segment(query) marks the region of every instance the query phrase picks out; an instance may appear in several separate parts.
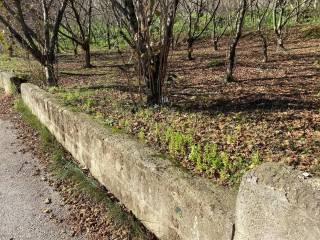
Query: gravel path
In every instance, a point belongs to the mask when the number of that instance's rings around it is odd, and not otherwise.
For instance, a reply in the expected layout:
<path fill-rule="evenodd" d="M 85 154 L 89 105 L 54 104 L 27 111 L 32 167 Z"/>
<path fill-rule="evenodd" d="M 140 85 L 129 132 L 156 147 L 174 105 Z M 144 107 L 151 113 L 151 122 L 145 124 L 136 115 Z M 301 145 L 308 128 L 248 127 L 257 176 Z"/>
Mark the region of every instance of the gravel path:
<path fill-rule="evenodd" d="M 62 223 L 67 213 L 67 210 L 59 196 L 48 183 L 43 171 L 34 158 L 28 153 L 23 153 L 21 141 L 17 139 L 17 134 L 10 122 L 0 119 L 0 240 L 51 240 L 82 239 L 72 237 L 72 233 L 68 231 L 66 226 Z"/>

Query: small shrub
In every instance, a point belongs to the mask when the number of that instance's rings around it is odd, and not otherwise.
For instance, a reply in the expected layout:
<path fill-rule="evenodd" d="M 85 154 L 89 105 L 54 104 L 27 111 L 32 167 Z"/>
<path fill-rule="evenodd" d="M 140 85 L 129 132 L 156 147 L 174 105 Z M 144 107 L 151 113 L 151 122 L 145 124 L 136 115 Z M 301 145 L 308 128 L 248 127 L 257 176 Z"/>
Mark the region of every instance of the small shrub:
<path fill-rule="evenodd" d="M 94 99 L 88 98 L 87 98 L 83 100 L 82 108 L 85 112 L 91 114 L 89 113 L 93 113 L 93 109 L 92 109 L 95 104 L 96 104 Z"/>
<path fill-rule="evenodd" d="M 185 157 L 187 154 L 187 148 L 191 145 L 192 141 L 192 136 L 188 134 L 184 134 L 180 132 L 175 131 L 174 132 L 172 128 L 167 128 L 167 130 L 165 132 L 165 139 L 168 145 L 168 149 L 170 154 L 174 156 L 178 156 L 179 155 L 183 157 Z"/>
<path fill-rule="evenodd" d="M 194 164 L 195 162 L 196 167 L 198 170 L 202 170 L 203 168 L 202 155 L 201 157 L 202 153 L 202 150 L 200 145 L 196 144 L 191 146 L 191 150 L 189 156 L 189 160 L 193 162 Z"/>
<path fill-rule="evenodd" d="M 251 166 L 250 166 L 251 168 L 260 164 L 261 162 L 261 160 L 260 155 L 258 151 L 257 151 L 253 153 L 251 157 Z"/>
<path fill-rule="evenodd" d="M 138 134 L 138 138 L 142 141 L 146 140 L 145 139 L 145 129 L 143 128 L 141 128 Z"/>
<path fill-rule="evenodd" d="M 204 160 L 210 167 L 209 171 L 212 173 L 214 173 L 220 170 L 223 166 L 223 164 L 217 150 L 217 145 L 215 144 L 207 143 L 205 146 L 204 156 Z"/>

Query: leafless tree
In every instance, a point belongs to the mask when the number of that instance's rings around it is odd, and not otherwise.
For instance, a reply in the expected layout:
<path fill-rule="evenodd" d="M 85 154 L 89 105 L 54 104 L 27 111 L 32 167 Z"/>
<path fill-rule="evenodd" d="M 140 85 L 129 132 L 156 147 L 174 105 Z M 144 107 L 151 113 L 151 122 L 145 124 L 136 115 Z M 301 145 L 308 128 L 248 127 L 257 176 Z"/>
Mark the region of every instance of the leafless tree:
<path fill-rule="evenodd" d="M 163 84 L 167 74 L 168 57 L 172 40 L 172 33 L 177 7 L 180 0 L 161 0 L 157 1 L 143 0 L 111 0 L 115 14 L 121 28 L 120 33 L 130 46 L 134 49 L 136 53 L 140 78 L 143 79 L 147 87 L 147 102 L 150 104 L 160 104 L 164 102 L 163 93 Z M 154 33 L 152 27 L 156 19 L 158 22 L 158 32 Z"/>
<path fill-rule="evenodd" d="M 116 34 L 114 30 L 116 25 L 116 21 L 112 10 L 112 5 L 110 1 L 106 1 L 102 0 L 97 2 L 97 12 L 99 12 L 99 17 L 100 21 L 104 23 L 105 27 L 105 36 L 107 45 L 109 50 L 113 47 L 112 40 L 114 38 L 116 38 Z"/>
<path fill-rule="evenodd" d="M 185 20 L 187 23 L 187 29 L 188 35 L 187 39 L 188 53 L 188 59 L 191 60 L 193 59 L 192 55 L 194 42 L 201 37 L 201 36 L 207 29 L 213 18 L 212 14 L 209 10 L 209 1 L 207 0 L 182 0 L 182 5 L 184 9 L 185 16 Z"/>
<path fill-rule="evenodd" d="M 21 0 L 2 0 L 0 3 L 1 12 L 0 13 L 0 21 L 11 33 L 18 43 L 24 48 L 38 61 L 44 66 L 46 76 L 47 84 L 51 86 L 57 85 L 57 79 L 54 68 L 56 46 L 58 39 L 58 32 L 68 0 L 57 1 L 49 0 L 35 0 L 26 2 Z"/>
<path fill-rule="evenodd" d="M 184 16 L 183 9 L 181 5 L 182 4 L 179 4 L 176 15 L 176 23 L 174 26 L 174 28 L 172 40 L 172 49 L 174 50 L 176 46 L 177 46 L 181 44 L 185 41 L 186 37 L 185 33 L 187 28 L 187 21 L 182 20 L 184 19 Z M 180 23 L 182 24 L 178 24 L 178 22 Z"/>
<path fill-rule="evenodd" d="M 263 57 L 263 61 L 266 62 L 268 61 L 268 40 L 264 30 L 263 31 L 263 26 L 268 13 L 270 9 L 271 1 L 273 0 L 255 0 L 254 3 L 254 10 L 257 17 L 257 24 L 256 22 L 257 27 L 257 31 L 259 36 L 261 40 Z"/>
<path fill-rule="evenodd" d="M 277 43 L 278 49 L 284 49 L 285 28 L 288 23 L 291 19 L 297 15 L 297 11 L 301 12 L 302 11 L 310 6 L 312 2 L 312 0 L 298 0 L 293 6 L 289 4 L 292 3 L 290 0 L 274 0 L 273 3 L 273 26 L 275 34 L 277 39 Z"/>
<path fill-rule="evenodd" d="M 220 40 L 225 33 L 228 28 L 228 23 L 223 15 L 224 15 L 220 9 L 222 1 L 220 0 L 212 0 L 211 10 L 213 18 L 212 21 L 213 29 L 212 33 L 213 47 L 216 52 L 218 49 L 218 45 Z"/>
<path fill-rule="evenodd" d="M 226 81 L 226 82 L 230 82 L 234 81 L 234 79 L 233 75 L 235 66 L 236 56 L 236 49 L 240 39 L 242 35 L 242 31 L 245 17 L 248 5 L 248 0 L 240 0 L 238 8 L 236 12 L 236 16 L 234 21 L 233 19 L 234 25 L 234 30 L 232 34 L 232 37 L 230 41 L 229 49 L 227 59 Z"/>
<path fill-rule="evenodd" d="M 62 27 L 59 33 L 73 42 L 75 49 L 76 49 L 78 45 L 83 49 L 85 57 L 85 61 L 84 68 L 92 68 L 91 60 L 91 56 L 90 47 L 92 32 L 92 28 L 93 0 L 70 0 L 66 10 L 61 26 Z"/>

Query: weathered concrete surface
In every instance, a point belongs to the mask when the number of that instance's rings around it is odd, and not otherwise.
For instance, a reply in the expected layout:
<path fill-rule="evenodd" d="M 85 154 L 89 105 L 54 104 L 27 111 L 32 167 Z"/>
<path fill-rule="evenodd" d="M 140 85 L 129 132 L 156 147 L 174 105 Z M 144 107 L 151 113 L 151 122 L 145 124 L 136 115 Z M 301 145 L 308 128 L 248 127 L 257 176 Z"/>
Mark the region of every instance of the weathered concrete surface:
<path fill-rule="evenodd" d="M 2 72 L 0 70 L 0 87 L 4 89 L 4 90 L 7 95 L 11 95 L 15 93 L 15 86 L 12 79 L 13 79 L 15 78 L 14 74 L 10 73 Z"/>
<path fill-rule="evenodd" d="M 1 72 L 0 70 L 0 88 L 4 89 L 6 95 L 13 95 L 17 93 L 20 93 L 20 90 L 21 84 L 27 82 L 26 80 L 18 77 L 14 74 L 13 73 Z"/>
<path fill-rule="evenodd" d="M 70 232 L 64 225 L 55 223 L 55 219 L 62 219 L 66 217 L 67 211 L 66 207 L 60 206 L 63 202 L 60 198 L 58 193 L 53 190 L 47 183 L 41 180 L 40 175 L 34 175 L 40 167 L 35 159 L 29 153 L 23 154 L 18 150 L 24 148 L 16 138 L 15 131 L 9 122 L 0 119 L 0 240 L 7 240 L 11 239 L 18 240 L 52 240 L 81 239 L 79 238 L 72 238 Z M 50 214 L 43 213 L 43 210 L 49 208 L 54 215 L 53 219 L 49 218 Z M 47 205 L 43 202 L 47 198 L 52 199 L 52 204 Z"/>
<path fill-rule="evenodd" d="M 186 173 L 169 160 L 158 157 L 156 153 L 144 147 L 139 143 L 124 135 L 119 135 L 101 126 L 83 114 L 74 113 L 61 106 L 53 96 L 31 84 L 23 84 L 21 88 L 23 101 L 40 120 L 56 137 L 59 142 L 78 160 L 81 165 L 87 167 L 95 178 L 104 185 L 153 232 L 161 239 L 212 240 L 227 240 L 232 238 L 234 218 L 234 212 L 236 192 L 215 186 L 208 181 Z"/>
<path fill-rule="evenodd" d="M 320 240 L 320 178 L 304 178 L 301 172 L 293 170 L 289 167 L 279 164 L 268 164 L 264 164 L 249 172 L 244 176 L 241 184 L 237 200 L 236 219 L 236 235 L 235 240 L 300 240 L 304 239 L 313 240 Z"/>

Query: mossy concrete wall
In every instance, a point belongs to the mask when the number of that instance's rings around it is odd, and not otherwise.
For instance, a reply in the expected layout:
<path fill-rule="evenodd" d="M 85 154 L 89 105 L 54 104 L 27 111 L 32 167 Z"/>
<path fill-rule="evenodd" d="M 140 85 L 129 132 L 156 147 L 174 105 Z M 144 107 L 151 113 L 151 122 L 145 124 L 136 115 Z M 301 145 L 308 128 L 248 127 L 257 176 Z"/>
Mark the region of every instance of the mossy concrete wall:
<path fill-rule="evenodd" d="M 0 70 L 0 88 L 4 89 L 5 93 L 8 95 L 12 95 L 16 93 L 16 88 L 13 80 L 15 77 L 15 75 L 11 73 L 1 72 Z"/>
<path fill-rule="evenodd" d="M 50 94 L 31 84 L 23 84 L 21 93 L 24 102 L 48 129 L 54 134 L 57 139 L 74 157 L 84 167 L 88 168 L 93 176 L 106 187 L 153 232 L 161 239 L 170 240 L 180 239 L 187 240 L 295 240 L 303 239 L 314 240 L 320 239 L 320 179 L 315 177 L 306 177 L 300 172 L 283 165 L 270 163 L 264 164 L 246 173 L 242 180 L 239 191 L 215 186 L 208 180 L 193 176 L 179 168 L 172 162 L 167 159 L 160 158 L 157 153 L 147 148 L 137 141 L 123 134 L 116 134 L 90 119 L 87 115 L 73 112 L 64 107 Z"/>
<path fill-rule="evenodd" d="M 17 76 L 13 73 L 1 72 L 0 70 L 0 88 L 4 89 L 6 95 L 13 95 L 21 92 L 21 84 L 27 82 L 27 80 L 19 77 Z"/>
<path fill-rule="evenodd" d="M 88 168 L 93 176 L 117 197 L 128 209 L 132 211 L 139 220 L 159 238 L 169 240 L 180 239 L 191 240 L 232 239 L 236 196 L 236 191 L 213 185 L 210 181 L 192 175 L 179 168 L 172 162 L 167 159 L 158 157 L 157 153 L 145 147 L 140 143 L 123 134 L 116 134 L 100 125 L 83 114 L 71 112 L 60 104 L 51 95 L 31 84 L 22 84 L 22 97 L 24 102 L 48 129 L 54 134 L 57 139 L 79 162 L 82 166 Z"/>

